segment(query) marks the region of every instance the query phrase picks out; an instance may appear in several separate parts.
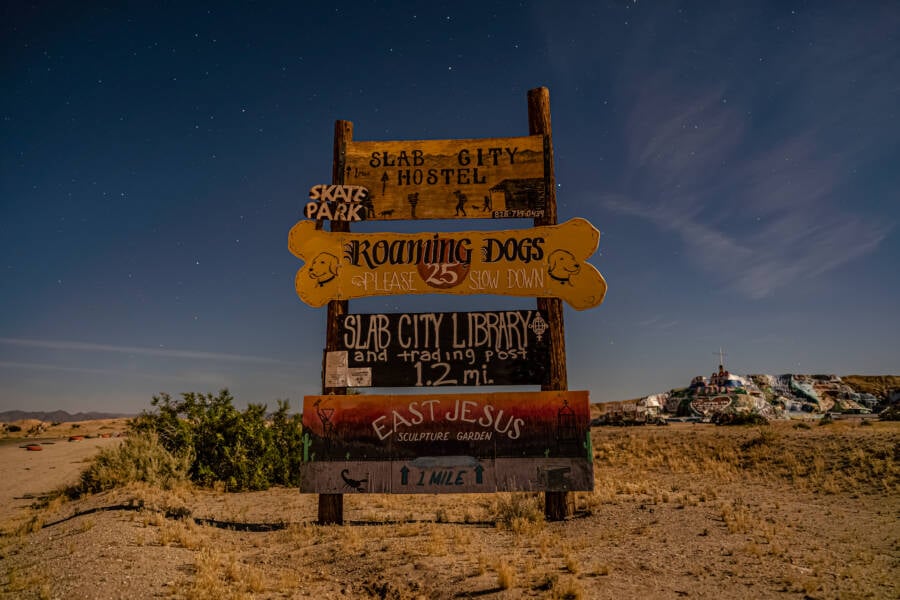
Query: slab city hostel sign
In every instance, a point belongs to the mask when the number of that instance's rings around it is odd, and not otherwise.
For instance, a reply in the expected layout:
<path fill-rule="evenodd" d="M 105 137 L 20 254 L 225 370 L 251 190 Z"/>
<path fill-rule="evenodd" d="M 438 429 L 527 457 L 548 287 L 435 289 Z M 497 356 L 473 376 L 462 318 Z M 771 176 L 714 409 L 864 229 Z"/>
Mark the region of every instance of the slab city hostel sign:
<path fill-rule="evenodd" d="M 585 261 L 598 247 L 599 233 L 587 220 L 576 218 L 559 225 L 517 230 L 406 234 L 382 233 L 337 233 L 317 230 L 313 221 L 299 221 L 289 232 L 289 249 L 306 263 L 296 274 L 295 285 L 299 297 L 310 306 L 322 306 L 329 301 L 382 295 L 438 293 L 447 294 L 490 294 L 534 297 L 539 296 L 560 298 L 579 311 L 601 304 L 606 292 L 606 283 L 595 267 Z"/>
<path fill-rule="evenodd" d="M 549 182 L 549 155 L 546 137 L 539 135 L 521 137 L 484 139 L 399 141 L 349 141 L 342 152 L 344 184 L 366 187 L 369 192 L 369 211 L 366 218 L 371 220 L 414 219 L 521 218 L 543 217 L 545 213 Z"/>
<path fill-rule="evenodd" d="M 548 379 L 549 345 L 546 319 L 536 310 L 456 313 L 348 314 L 342 316 L 339 329 L 340 350 L 327 352 L 325 369 L 326 387 L 393 387 L 468 386 L 544 384 Z"/>
<path fill-rule="evenodd" d="M 512 230 L 427 233 L 356 233 L 321 230 L 314 220 L 348 221 L 405 219 L 543 217 L 552 199 L 549 137 L 539 135 L 514 138 L 341 143 L 335 159 L 336 184 L 313 186 L 304 212 L 309 220 L 298 222 L 289 232 L 288 249 L 305 263 L 294 277 L 298 297 L 315 308 L 331 301 L 398 294 L 480 294 L 560 298 L 579 311 L 599 305 L 606 294 L 606 281 L 588 259 L 598 248 L 599 233 L 587 220 L 576 218 L 562 224 Z M 305 397 L 303 410 L 304 442 L 301 491 L 319 494 L 473 492 L 524 490 L 558 492 L 593 489 L 588 392 L 554 391 L 480 394 L 326 395 Z M 442 313 L 344 314 L 330 324 L 323 387 L 428 387 L 548 384 L 550 355 L 547 315 L 535 310 Z"/>
<path fill-rule="evenodd" d="M 302 493 L 448 493 L 513 491 L 584 491 L 593 489 L 592 455 L 587 391 L 478 394 L 390 395 L 334 395 L 305 397 L 303 415 L 304 437 Z"/>

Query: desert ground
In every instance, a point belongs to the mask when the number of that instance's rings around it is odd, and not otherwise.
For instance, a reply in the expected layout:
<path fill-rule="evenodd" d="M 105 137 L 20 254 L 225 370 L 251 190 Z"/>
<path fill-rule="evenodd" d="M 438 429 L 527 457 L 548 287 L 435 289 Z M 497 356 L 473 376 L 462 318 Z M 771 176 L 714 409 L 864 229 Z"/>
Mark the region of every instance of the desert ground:
<path fill-rule="evenodd" d="M 117 436 L 127 430 L 127 418 L 83 422 L 63 423 L 47 427 L 37 434 L 27 435 L 30 428 L 35 426 L 39 421 L 17 423 L 23 431 L 0 440 L 0 515 L 7 515 L 30 506 L 42 495 L 76 479 L 86 463 L 102 448 L 117 443 Z M 41 451 L 28 451 L 20 447 L 27 444 L 36 444 L 41 447 Z"/>
<path fill-rule="evenodd" d="M 28 452 L 17 443 L 0 444 L 0 515 L 4 532 L 0 542 L 0 598 L 525 598 L 900 598 L 900 423 L 841 421 L 826 426 L 785 422 L 763 427 L 720 427 L 702 424 L 594 429 L 595 492 L 573 494 L 574 516 L 563 522 L 543 522 L 539 496 L 521 494 L 408 496 L 346 495 L 344 526 L 316 526 L 316 497 L 285 488 L 238 494 L 183 486 L 164 491 L 139 484 L 74 500 L 38 498 L 74 480 L 91 454 L 119 441 L 114 438 L 93 438 L 71 443 L 62 437 L 38 452 Z"/>

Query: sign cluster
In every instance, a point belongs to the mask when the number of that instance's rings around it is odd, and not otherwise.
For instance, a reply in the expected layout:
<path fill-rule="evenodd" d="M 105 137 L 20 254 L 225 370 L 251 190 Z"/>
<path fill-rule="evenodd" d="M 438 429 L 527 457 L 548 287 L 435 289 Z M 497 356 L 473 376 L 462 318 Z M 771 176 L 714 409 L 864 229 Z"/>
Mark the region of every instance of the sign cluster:
<path fill-rule="evenodd" d="M 340 168 L 343 185 L 313 185 L 301 220 L 289 231 L 288 249 L 305 263 L 294 278 L 297 295 L 314 308 L 332 301 L 394 294 L 480 294 L 560 298 L 579 311 L 601 304 L 607 283 L 588 259 L 598 248 L 599 233 L 587 220 L 576 218 L 559 225 L 509 230 L 410 234 L 329 232 L 317 227 L 317 220 L 338 221 L 542 217 L 547 209 L 551 176 L 549 140 L 541 135 L 498 139 L 367 142 L 348 142 L 342 150 Z M 593 485 L 588 392 L 550 392 L 384 395 L 324 395 L 304 398 L 304 447 L 301 491 L 327 494 L 355 492 L 404 493 L 591 490 Z M 551 347 L 546 314 L 537 310 L 345 314 L 337 325 L 338 348 L 326 352 L 323 378 L 326 387 L 416 388 L 548 384 Z"/>

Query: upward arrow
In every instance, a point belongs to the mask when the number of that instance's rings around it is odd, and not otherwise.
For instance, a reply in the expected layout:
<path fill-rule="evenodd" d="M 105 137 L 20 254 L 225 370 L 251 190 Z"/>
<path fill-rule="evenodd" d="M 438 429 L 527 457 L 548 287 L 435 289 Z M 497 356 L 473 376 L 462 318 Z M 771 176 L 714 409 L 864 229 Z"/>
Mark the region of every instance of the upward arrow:
<path fill-rule="evenodd" d="M 387 183 L 389 180 L 389 176 L 387 172 L 385 171 L 381 179 L 382 184 L 382 195 L 384 195 Z"/>
<path fill-rule="evenodd" d="M 484 469 L 480 464 L 475 467 L 476 480 L 476 484 L 482 484 L 483 482 L 483 473 Z"/>
<path fill-rule="evenodd" d="M 408 483 L 408 476 L 409 470 L 405 465 L 400 469 L 401 475 L 401 485 L 407 485 Z"/>

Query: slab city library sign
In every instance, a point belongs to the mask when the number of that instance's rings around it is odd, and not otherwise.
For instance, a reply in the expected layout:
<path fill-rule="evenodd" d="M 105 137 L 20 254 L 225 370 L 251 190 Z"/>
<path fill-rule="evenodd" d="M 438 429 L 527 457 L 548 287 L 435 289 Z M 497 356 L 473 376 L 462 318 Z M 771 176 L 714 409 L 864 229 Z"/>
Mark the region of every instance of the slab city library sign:
<path fill-rule="evenodd" d="M 593 490 L 588 391 L 567 391 L 561 301 L 581 311 L 601 304 L 607 283 L 587 260 L 598 248 L 599 232 L 587 221 L 578 217 L 557 225 L 548 91 L 541 87 L 529 92 L 530 136 L 486 139 L 407 141 L 352 141 L 352 123 L 336 122 L 332 183 L 312 186 L 302 219 L 289 231 L 288 249 L 305 263 L 294 278 L 297 295 L 311 307 L 328 306 L 322 395 L 303 398 L 304 444 L 300 492 L 320 494 L 320 521 L 341 522 L 342 493 L 438 493 L 514 491 L 542 491 L 558 499 L 570 491 Z M 485 294 L 537 297 L 535 310 L 350 314 L 347 300 L 372 296 L 433 293 L 463 295 Z M 444 233 L 350 233 L 349 224 L 356 221 L 533 217 L 534 228 Z M 540 385 L 542 392 L 346 395 L 346 388 L 493 386 Z M 333 505 L 323 515 L 323 498 Z"/>

